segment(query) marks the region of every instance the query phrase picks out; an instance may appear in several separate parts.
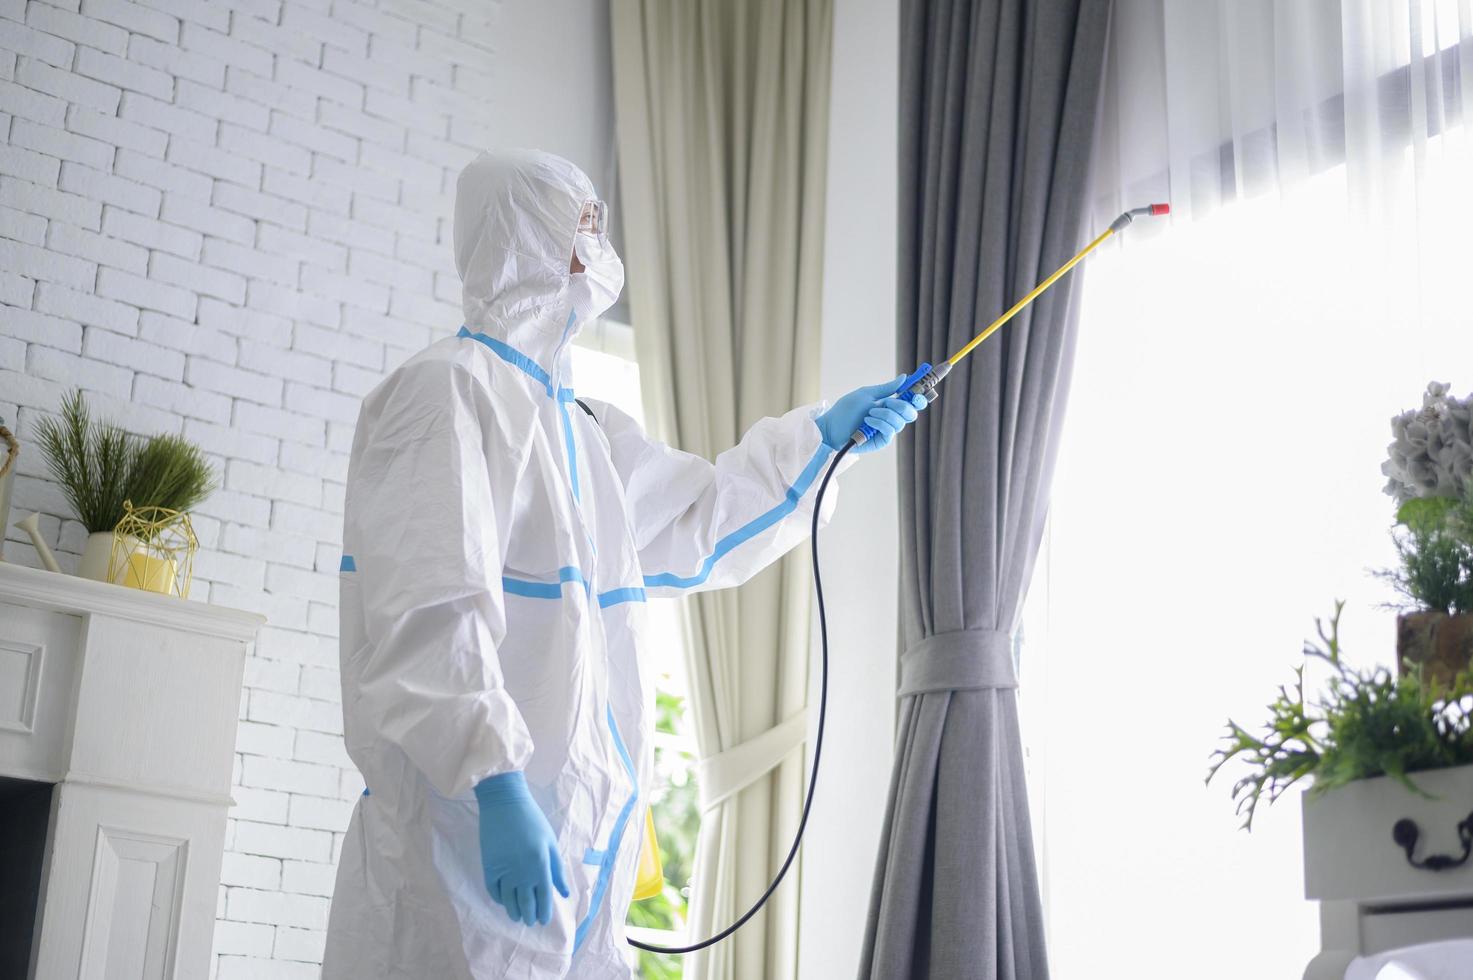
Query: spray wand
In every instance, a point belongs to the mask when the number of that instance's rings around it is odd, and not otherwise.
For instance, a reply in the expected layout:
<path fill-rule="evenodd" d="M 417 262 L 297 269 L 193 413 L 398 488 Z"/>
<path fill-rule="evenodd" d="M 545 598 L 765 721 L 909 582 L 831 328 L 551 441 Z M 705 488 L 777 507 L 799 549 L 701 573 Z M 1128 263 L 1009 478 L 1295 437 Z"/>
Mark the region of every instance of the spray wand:
<path fill-rule="evenodd" d="M 925 362 L 901 382 L 892 394 L 923 395 L 930 399 L 935 389 L 958 363 L 1018 313 L 1029 305 L 1102 243 L 1131 224 L 1135 218 L 1166 215 L 1170 213 L 1170 206 L 1163 203 L 1134 208 L 1118 216 L 1106 230 L 1035 287 L 949 358 L 935 367 Z M 851 438 L 852 445 L 858 446 L 878 434 L 867 424 L 863 424 Z"/>

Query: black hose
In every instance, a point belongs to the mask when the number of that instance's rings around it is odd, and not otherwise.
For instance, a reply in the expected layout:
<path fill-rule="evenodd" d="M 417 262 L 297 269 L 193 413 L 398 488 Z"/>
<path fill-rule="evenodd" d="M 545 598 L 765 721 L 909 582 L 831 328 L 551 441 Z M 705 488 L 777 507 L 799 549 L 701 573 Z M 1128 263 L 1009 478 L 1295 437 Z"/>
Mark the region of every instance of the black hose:
<path fill-rule="evenodd" d="M 821 639 L 821 678 L 818 719 L 810 778 L 798 827 L 786 858 L 769 886 L 750 908 L 733 923 L 715 935 L 691 945 L 670 947 L 651 945 L 632 939 L 626 939 L 631 946 L 649 952 L 674 955 L 689 953 L 712 946 L 733 934 L 759 911 L 779 886 L 794 860 L 799 849 L 809 816 L 815 792 L 824 737 L 829 665 L 827 623 L 819 560 L 818 539 L 819 523 L 823 500 L 831 478 L 838 465 L 855 444 L 850 441 L 841 449 L 830 463 L 820 483 L 814 502 L 811 532 L 812 561 Z"/>

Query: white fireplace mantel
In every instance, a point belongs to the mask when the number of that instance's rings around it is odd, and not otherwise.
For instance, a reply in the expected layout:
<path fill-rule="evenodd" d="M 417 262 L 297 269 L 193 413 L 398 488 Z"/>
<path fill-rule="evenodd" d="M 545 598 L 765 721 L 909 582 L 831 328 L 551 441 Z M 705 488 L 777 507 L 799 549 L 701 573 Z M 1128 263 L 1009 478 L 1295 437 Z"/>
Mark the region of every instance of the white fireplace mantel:
<path fill-rule="evenodd" d="M 207 977 L 225 832 L 244 657 L 264 619 L 258 615 L 0 562 L 0 776 L 54 785 L 29 975 L 48 979 L 121 977 Z"/>

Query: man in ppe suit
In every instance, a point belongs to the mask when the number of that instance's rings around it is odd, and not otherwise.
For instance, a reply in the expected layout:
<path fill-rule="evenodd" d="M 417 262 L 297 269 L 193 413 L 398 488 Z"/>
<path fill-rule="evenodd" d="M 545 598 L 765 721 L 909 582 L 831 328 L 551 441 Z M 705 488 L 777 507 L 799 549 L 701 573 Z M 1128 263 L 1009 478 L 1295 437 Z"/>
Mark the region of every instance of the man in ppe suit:
<path fill-rule="evenodd" d="M 463 285 L 464 327 L 407 361 L 364 399 L 357 426 L 347 481 L 341 585 L 341 669 L 346 748 L 367 782 L 343 844 L 327 939 L 324 978 L 443 980 L 562 977 L 629 978 L 622 925 L 632 893 L 651 767 L 653 687 L 641 646 L 646 598 L 739 585 L 805 536 L 818 475 L 858 425 L 867 420 L 880 434 L 862 449 L 880 448 L 917 415 L 925 399 L 887 398 L 893 382 L 758 422 L 714 463 L 648 439 L 633 420 L 606 404 L 575 399 L 568 349 L 580 325 L 606 311 L 622 289 L 623 269 L 607 238 L 605 210 L 588 178 L 572 164 L 543 152 L 480 155 L 458 177 L 453 250 Z"/>

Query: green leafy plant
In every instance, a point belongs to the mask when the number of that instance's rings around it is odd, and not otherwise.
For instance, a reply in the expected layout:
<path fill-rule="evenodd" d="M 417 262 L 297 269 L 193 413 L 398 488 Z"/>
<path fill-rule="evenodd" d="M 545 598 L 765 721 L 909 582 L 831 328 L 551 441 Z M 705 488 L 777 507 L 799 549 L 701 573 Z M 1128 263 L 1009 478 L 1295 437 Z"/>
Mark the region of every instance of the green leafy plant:
<path fill-rule="evenodd" d="M 204 501 L 216 487 L 212 470 L 201 449 L 177 434 L 164 434 L 152 437 L 140 446 L 128 479 L 128 494 L 135 506 L 157 506 L 183 512 L 189 511 Z"/>
<path fill-rule="evenodd" d="M 1246 764 L 1249 770 L 1231 788 L 1245 829 L 1250 829 L 1259 803 L 1266 797 L 1270 804 L 1303 778 L 1312 778 L 1311 794 L 1317 795 L 1359 779 L 1389 774 L 1413 792 L 1421 793 L 1409 776 L 1414 772 L 1473 763 L 1473 675 L 1462 673 L 1450 686 L 1424 681 L 1418 669 L 1399 677 L 1386 668 L 1357 672 L 1341 660 L 1339 624 L 1344 604 L 1338 601 L 1328 625 L 1317 619 L 1318 642 L 1306 642 L 1303 653 L 1307 661 L 1326 663 L 1332 671 L 1324 697 L 1312 704 L 1304 699 L 1304 665 L 1295 668 L 1295 683 L 1281 687 L 1269 706 L 1270 718 L 1258 736 L 1230 719 L 1224 746 L 1213 755 L 1207 782 L 1234 758 Z"/>
<path fill-rule="evenodd" d="M 124 502 L 127 498 L 127 479 L 137 453 L 135 440 L 119 426 L 104 422 L 95 423 L 79 389 L 64 397 L 60 419 L 45 418 L 37 425 L 40 447 L 49 469 L 61 488 L 76 515 L 89 532 L 110 531 L 124 515 Z"/>
<path fill-rule="evenodd" d="M 186 512 L 199 504 L 216 488 L 215 476 L 201 449 L 177 435 L 159 435 L 146 439 L 130 434 L 114 423 L 94 420 L 80 389 L 64 397 L 60 417 L 42 419 L 38 426 L 39 447 L 53 477 L 57 481 L 78 519 L 92 533 L 111 531 L 125 514 L 125 501 L 137 507 L 157 506 Z"/>
<path fill-rule="evenodd" d="M 1398 568 L 1377 573 L 1390 583 L 1411 607 L 1449 613 L 1473 612 L 1473 482 L 1460 498 L 1434 497 L 1413 499 L 1402 505 L 1397 514 L 1398 528 L 1393 535 L 1400 563 Z"/>

